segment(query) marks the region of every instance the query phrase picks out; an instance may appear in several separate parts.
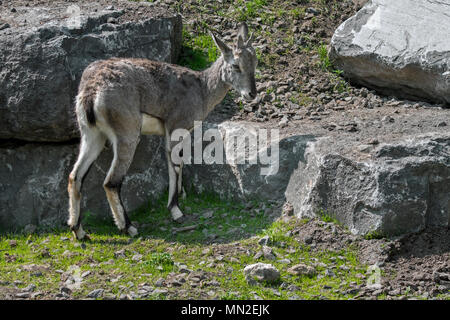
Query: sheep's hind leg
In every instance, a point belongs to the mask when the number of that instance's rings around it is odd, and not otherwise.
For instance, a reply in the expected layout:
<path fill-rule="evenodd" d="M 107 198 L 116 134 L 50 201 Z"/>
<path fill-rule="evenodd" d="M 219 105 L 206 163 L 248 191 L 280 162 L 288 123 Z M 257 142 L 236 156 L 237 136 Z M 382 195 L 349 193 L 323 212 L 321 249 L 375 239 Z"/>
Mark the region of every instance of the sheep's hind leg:
<path fill-rule="evenodd" d="M 120 231 L 133 237 L 138 234 L 138 230 L 131 223 L 125 210 L 120 196 L 120 192 L 123 180 L 133 159 L 136 147 L 139 141 L 139 135 L 137 135 L 127 139 L 116 139 L 112 141 L 113 145 L 114 157 L 110 169 L 104 182 L 104 187 L 106 194 L 113 216 L 116 225 Z"/>
<path fill-rule="evenodd" d="M 93 162 L 94 162 L 104 147 L 106 138 L 96 129 L 86 129 L 82 134 L 80 146 L 80 152 L 77 160 L 69 177 L 68 189 L 69 197 L 69 217 L 68 224 L 76 239 L 81 240 L 90 238 L 83 229 L 81 223 L 82 218 L 80 212 L 81 190 L 83 179 L 88 171 Z"/>

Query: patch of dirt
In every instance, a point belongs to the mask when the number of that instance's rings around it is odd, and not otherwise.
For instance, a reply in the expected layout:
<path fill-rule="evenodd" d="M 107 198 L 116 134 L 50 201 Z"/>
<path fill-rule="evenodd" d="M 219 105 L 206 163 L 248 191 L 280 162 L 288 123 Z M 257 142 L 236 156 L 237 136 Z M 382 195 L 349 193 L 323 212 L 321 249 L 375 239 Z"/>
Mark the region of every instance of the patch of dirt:
<path fill-rule="evenodd" d="M 329 223 L 316 219 L 311 219 L 306 223 L 294 229 L 293 233 L 298 241 L 310 247 L 313 251 L 318 252 L 326 250 L 340 251 L 350 246 L 354 248 L 358 251 L 359 258 L 361 263 L 372 265 L 387 260 L 395 243 L 394 241 L 386 239 L 374 240 L 367 240 L 360 236 L 351 234 L 345 227 L 333 223 Z"/>
<path fill-rule="evenodd" d="M 326 249 L 339 251 L 350 245 L 357 249 L 359 258 L 362 263 L 379 267 L 382 273 L 380 286 L 358 286 L 358 293 L 357 297 L 362 299 L 373 298 L 381 294 L 386 294 L 388 298 L 405 299 L 407 295 L 412 295 L 426 297 L 435 297 L 440 294 L 448 294 L 450 290 L 450 235 L 449 228 L 435 228 L 414 234 L 406 235 L 397 239 L 373 239 L 369 240 L 359 236 L 353 235 L 341 226 L 314 219 L 308 222 L 300 226 L 293 231 L 299 241 L 311 247 L 314 251 L 319 252 Z"/>
<path fill-rule="evenodd" d="M 411 292 L 427 292 L 432 297 L 442 293 L 448 293 L 450 290 L 450 228 L 431 228 L 422 232 L 405 236 L 397 241 L 386 261 L 384 268 L 387 275 L 384 286 L 393 288 L 390 290 L 399 290 L 404 291 L 409 287 Z"/>

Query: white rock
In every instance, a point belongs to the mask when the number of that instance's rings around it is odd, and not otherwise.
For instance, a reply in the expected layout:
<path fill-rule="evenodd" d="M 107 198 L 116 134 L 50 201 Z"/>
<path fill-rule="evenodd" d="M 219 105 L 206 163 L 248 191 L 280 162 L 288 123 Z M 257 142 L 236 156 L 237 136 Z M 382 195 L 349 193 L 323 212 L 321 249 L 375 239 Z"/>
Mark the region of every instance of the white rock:
<path fill-rule="evenodd" d="M 249 265 L 244 268 L 244 273 L 246 277 L 247 281 L 251 282 L 254 281 L 261 281 L 274 282 L 280 279 L 280 273 L 273 265 L 269 264 L 259 263 Z"/>
<path fill-rule="evenodd" d="M 448 1 L 436 0 L 371 0 L 356 14 L 339 26 L 332 39 L 330 55 L 336 67 L 343 70 L 346 77 L 350 77 L 353 81 L 379 90 L 387 94 L 392 94 L 410 98 L 425 98 L 439 103 L 443 102 L 450 103 L 450 75 L 446 74 L 450 60 L 450 43 L 447 38 L 450 33 L 450 20 L 448 16 L 450 5 Z"/>

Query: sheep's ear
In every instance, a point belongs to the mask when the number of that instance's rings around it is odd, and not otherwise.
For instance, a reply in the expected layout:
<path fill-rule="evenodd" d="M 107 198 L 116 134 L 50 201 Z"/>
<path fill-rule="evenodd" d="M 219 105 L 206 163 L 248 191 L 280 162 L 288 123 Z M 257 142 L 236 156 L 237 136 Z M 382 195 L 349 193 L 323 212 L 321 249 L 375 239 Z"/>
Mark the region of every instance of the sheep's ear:
<path fill-rule="evenodd" d="M 251 44 L 253 40 L 253 31 L 250 36 L 247 41 L 246 40 L 245 46 L 251 46 Z"/>
<path fill-rule="evenodd" d="M 245 44 L 243 39 L 241 35 L 238 36 L 237 44 L 237 48 L 244 48 L 245 46 Z"/>
<path fill-rule="evenodd" d="M 216 45 L 222 53 L 224 57 L 227 62 L 231 62 L 233 58 L 233 56 L 232 49 L 222 41 L 219 37 L 215 35 L 210 31 L 211 32 L 209 32 L 214 41 Z"/>
<path fill-rule="evenodd" d="M 247 42 L 248 38 L 248 27 L 246 23 L 244 21 L 239 27 L 237 35 L 238 35 L 238 45 L 239 43 L 239 37 L 242 37 L 243 42 Z"/>

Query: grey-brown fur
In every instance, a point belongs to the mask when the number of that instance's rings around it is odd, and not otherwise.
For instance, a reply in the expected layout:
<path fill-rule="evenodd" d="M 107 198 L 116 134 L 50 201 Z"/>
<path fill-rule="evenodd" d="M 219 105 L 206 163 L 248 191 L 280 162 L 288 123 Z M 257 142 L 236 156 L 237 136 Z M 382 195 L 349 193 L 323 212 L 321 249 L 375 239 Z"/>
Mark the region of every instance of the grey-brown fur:
<path fill-rule="evenodd" d="M 181 167 L 174 164 L 170 158 L 171 147 L 170 134 L 176 129 L 192 129 L 195 121 L 204 120 L 210 111 L 223 99 L 230 88 L 234 87 L 247 99 L 256 98 L 256 88 L 254 74 L 257 62 L 255 52 L 250 43 L 247 26 L 243 24 L 239 29 L 237 43 L 232 50 L 218 38 L 212 35 L 223 55 L 209 68 L 200 72 L 176 65 L 144 59 L 124 58 L 115 58 L 97 61 L 89 65 L 83 73 L 77 97 L 76 112 L 81 135 L 80 154 L 69 178 L 70 217 L 68 223 L 77 238 L 82 240 L 86 235 L 81 226 L 79 215 L 81 181 L 92 163 L 103 149 L 106 139 L 111 142 L 115 156 L 104 183 L 106 194 L 117 226 L 123 231 L 135 236 L 137 231 L 130 223 L 120 200 L 120 186 L 133 158 L 141 134 L 144 119 L 150 119 L 155 125 L 155 134 L 166 135 L 166 151 L 169 168 L 169 195 L 168 208 L 176 221 L 183 215 L 178 206 L 178 194 L 181 190 Z M 159 123 L 164 130 L 159 130 Z"/>

